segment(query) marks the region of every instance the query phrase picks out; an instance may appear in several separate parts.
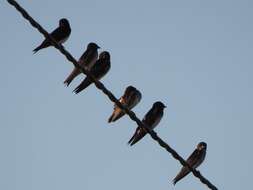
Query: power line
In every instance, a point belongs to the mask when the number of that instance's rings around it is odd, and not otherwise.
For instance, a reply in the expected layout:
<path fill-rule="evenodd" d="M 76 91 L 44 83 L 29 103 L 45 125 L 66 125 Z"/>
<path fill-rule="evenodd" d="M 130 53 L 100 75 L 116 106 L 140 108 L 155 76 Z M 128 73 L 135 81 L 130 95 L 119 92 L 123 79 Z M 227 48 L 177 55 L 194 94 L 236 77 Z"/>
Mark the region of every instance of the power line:
<path fill-rule="evenodd" d="M 136 122 L 138 126 L 139 126 L 143 127 L 152 138 L 154 140 L 162 147 L 166 150 L 177 160 L 184 166 L 187 166 L 194 176 L 198 178 L 203 184 L 207 185 L 210 189 L 214 190 L 218 190 L 219 189 L 215 186 L 207 179 L 197 170 L 190 167 L 188 163 L 173 149 L 164 141 L 160 138 L 154 130 L 152 130 L 148 129 L 142 121 L 138 118 L 134 112 L 130 110 L 119 102 L 117 98 L 114 96 L 112 92 L 107 89 L 104 85 L 93 76 L 90 73 L 90 72 L 80 66 L 75 59 L 62 45 L 57 43 L 44 28 L 29 15 L 26 10 L 21 7 L 15 0 L 7 0 L 9 4 L 10 4 L 16 8 L 18 12 L 20 12 L 25 19 L 29 21 L 29 23 L 48 39 L 50 40 L 54 47 L 58 49 L 67 59 L 68 60 L 73 63 L 73 65 L 79 69 L 88 77 L 94 82 L 95 86 L 100 90 L 113 102 L 119 107 L 124 110 L 126 114 L 130 117 L 130 119 Z"/>

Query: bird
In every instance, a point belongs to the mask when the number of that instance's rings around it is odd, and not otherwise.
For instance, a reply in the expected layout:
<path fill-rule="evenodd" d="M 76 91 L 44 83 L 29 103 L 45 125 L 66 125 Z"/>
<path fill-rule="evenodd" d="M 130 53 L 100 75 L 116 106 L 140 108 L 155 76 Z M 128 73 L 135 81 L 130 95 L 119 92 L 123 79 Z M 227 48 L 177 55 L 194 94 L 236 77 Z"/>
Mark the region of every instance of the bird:
<path fill-rule="evenodd" d="M 143 119 L 142 121 L 147 128 L 151 130 L 153 130 L 158 124 L 162 118 L 163 116 L 164 108 L 166 108 L 166 107 L 162 102 L 158 101 L 154 103 L 152 107 L 147 113 Z M 128 142 L 129 145 L 131 146 L 138 142 L 138 141 L 144 137 L 147 133 L 146 129 L 140 126 L 138 126 L 134 134 L 130 140 Z"/>
<path fill-rule="evenodd" d="M 140 101 L 142 97 L 142 96 L 141 92 L 134 87 L 132 86 L 128 86 L 125 90 L 125 91 L 123 95 L 119 100 L 119 102 L 123 104 L 125 106 L 130 110 L 136 106 Z M 108 123 L 113 122 L 114 122 L 120 118 L 125 114 L 125 112 L 115 104 L 114 106 L 114 110 L 112 114 L 108 120 Z"/>
<path fill-rule="evenodd" d="M 90 70 L 97 60 L 98 58 L 98 49 L 100 49 L 100 48 L 96 43 L 92 42 L 88 44 L 86 50 L 81 56 L 78 61 L 78 64 L 85 69 Z M 80 69 L 75 67 L 63 83 L 67 86 L 71 85 L 70 84 L 76 76 L 77 77 L 81 72 L 81 70 Z"/>
<path fill-rule="evenodd" d="M 204 142 L 200 142 L 197 146 L 196 148 L 186 161 L 189 165 L 190 166 L 194 169 L 195 169 L 204 161 L 206 154 L 207 144 Z M 178 174 L 173 180 L 173 181 L 174 186 L 177 182 L 190 173 L 190 171 L 187 166 L 183 166 L 181 170 Z"/>
<path fill-rule="evenodd" d="M 63 18 L 59 20 L 59 24 L 58 28 L 57 28 L 51 33 L 50 34 L 52 38 L 54 38 L 55 41 L 60 44 L 64 43 L 68 38 L 69 37 L 71 32 L 71 28 L 69 22 L 66 18 Z M 34 54 L 40 50 L 46 48 L 50 46 L 52 46 L 52 44 L 50 40 L 46 38 L 40 45 L 33 50 Z"/>
<path fill-rule="evenodd" d="M 104 51 L 100 53 L 99 58 L 94 65 L 90 70 L 91 75 L 95 77 L 98 81 L 99 80 L 109 71 L 111 66 L 110 61 L 110 56 L 109 52 L 105 51 Z M 91 84 L 93 83 L 91 79 L 88 77 L 87 77 L 72 91 L 77 94 L 86 88 Z"/>

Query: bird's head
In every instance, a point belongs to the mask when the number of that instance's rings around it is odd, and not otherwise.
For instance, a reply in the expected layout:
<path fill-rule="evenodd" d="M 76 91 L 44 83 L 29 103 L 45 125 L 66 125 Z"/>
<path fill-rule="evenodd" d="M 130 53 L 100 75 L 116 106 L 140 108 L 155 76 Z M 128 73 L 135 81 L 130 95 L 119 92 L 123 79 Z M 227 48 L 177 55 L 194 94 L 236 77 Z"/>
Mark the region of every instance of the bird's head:
<path fill-rule="evenodd" d="M 126 89 L 126 91 L 135 91 L 136 89 L 136 88 L 130 85 L 130 87 L 129 85 Z"/>
<path fill-rule="evenodd" d="M 200 142 L 197 146 L 197 149 L 201 151 L 204 150 L 206 150 L 207 146 L 208 145 L 204 142 Z"/>
<path fill-rule="evenodd" d="M 126 96 L 131 94 L 132 93 L 136 91 L 136 88 L 132 86 L 128 86 L 125 90 L 124 94 L 126 95 Z"/>
<path fill-rule="evenodd" d="M 167 108 L 166 107 L 162 102 L 158 101 L 154 103 L 153 106 L 154 107 L 161 109 Z"/>
<path fill-rule="evenodd" d="M 59 25 L 60 27 L 64 27 L 69 26 L 69 22 L 68 21 L 66 18 L 63 18 L 59 20 Z"/>
<path fill-rule="evenodd" d="M 99 59 L 108 60 L 109 62 L 110 58 L 110 53 L 106 51 L 104 51 L 100 53 L 99 58 Z"/>
<path fill-rule="evenodd" d="M 96 44 L 97 43 L 92 42 L 88 44 L 87 49 L 95 49 L 96 50 L 101 48 Z"/>

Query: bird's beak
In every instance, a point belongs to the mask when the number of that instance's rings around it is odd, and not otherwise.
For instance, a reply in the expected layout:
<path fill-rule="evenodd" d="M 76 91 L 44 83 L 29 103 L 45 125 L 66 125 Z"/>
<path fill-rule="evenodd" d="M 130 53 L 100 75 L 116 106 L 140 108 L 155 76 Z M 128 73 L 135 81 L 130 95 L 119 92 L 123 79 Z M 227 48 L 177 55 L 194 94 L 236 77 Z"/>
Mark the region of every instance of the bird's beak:
<path fill-rule="evenodd" d="M 98 49 L 100 49 L 102 48 L 98 46 Z"/>

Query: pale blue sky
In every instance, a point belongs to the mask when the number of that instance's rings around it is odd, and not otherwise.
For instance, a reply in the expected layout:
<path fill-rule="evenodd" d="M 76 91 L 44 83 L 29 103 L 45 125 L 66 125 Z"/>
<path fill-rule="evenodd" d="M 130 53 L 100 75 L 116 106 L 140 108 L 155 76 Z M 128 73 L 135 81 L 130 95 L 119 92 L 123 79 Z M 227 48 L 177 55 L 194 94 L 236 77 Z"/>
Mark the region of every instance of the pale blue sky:
<path fill-rule="evenodd" d="M 167 106 L 164 117 L 156 130 L 162 138 L 186 158 L 193 150 L 198 142 L 203 141 L 208 143 L 206 160 L 200 168 L 201 173 L 221 189 L 252 189 L 252 135 L 253 94 L 252 85 L 253 39 L 252 35 L 253 1 L 215 0 L 211 1 L 191 0 L 173 1 L 169 0 L 137 1 L 132 0 L 124 1 L 113 0 L 67 1 L 54 0 L 32 1 L 19 0 L 20 4 L 43 26 L 50 32 L 56 27 L 60 18 L 65 17 L 69 19 L 73 31 L 65 46 L 77 59 L 82 54 L 87 44 L 92 41 L 97 42 L 103 49 L 111 53 L 111 69 L 109 74 L 101 81 L 119 97 L 127 85 L 134 85 L 143 93 L 143 100 L 134 110 L 141 119 L 155 101 L 162 100 Z M 33 28 L 7 2 L 2 1 L 0 8 L 1 44 L 0 84 L 1 88 L 0 103 L 0 190 L 57 190 L 84 189 L 89 190 L 108 189 L 112 190 L 163 189 L 208 189 L 191 174 L 174 186 L 171 182 L 182 166 L 148 136 L 133 147 L 128 147 L 126 143 L 134 132 L 136 124 L 126 117 L 111 125 L 106 124 L 114 105 L 92 85 L 77 96 L 72 93 L 73 88 L 78 84 L 82 77 L 76 79 L 69 88 L 64 87 L 63 81 L 72 69 L 72 65 L 54 48 L 48 48 L 33 55 L 32 51 L 44 38 Z"/>

